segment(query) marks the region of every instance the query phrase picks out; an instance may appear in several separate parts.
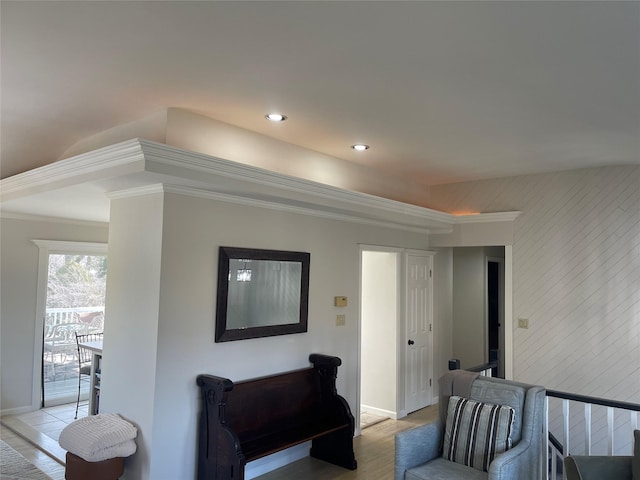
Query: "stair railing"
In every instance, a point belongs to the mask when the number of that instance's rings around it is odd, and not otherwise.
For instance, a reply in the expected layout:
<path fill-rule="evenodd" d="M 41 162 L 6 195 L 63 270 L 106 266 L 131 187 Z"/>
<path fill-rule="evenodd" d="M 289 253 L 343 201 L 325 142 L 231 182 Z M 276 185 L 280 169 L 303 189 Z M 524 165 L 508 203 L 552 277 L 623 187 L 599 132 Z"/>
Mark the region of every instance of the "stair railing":
<path fill-rule="evenodd" d="M 465 368 L 466 371 L 475 372 L 480 373 L 480 375 L 485 376 L 492 377 L 497 370 L 499 366 L 499 350 L 495 349 L 489 351 L 489 361 L 485 363 L 469 368 Z M 459 359 L 451 359 L 448 363 L 448 367 L 450 371 L 455 370 L 461 369 L 461 363 Z"/>
<path fill-rule="evenodd" d="M 545 434 L 543 438 L 547 438 L 547 447 L 544 451 L 546 456 L 542 461 L 549 467 L 545 470 L 547 474 L 547 480 L 555 480 L 561 477 L 562 468 L 557 464 L 570 454 L 570 402 L 578 403 L 583 405 L 585 425 L 584 442 L 584 455 L 591 455 L 592 449 L 592 405 L 606 406 L 607 418 L 607 439 L 608 455 L 613 455 L 615 451 L 614 438 L 616 413 L 626 412 L 629 416 L 630 427 L 632 431 L 638 428 L 638 412 L 640 412 L 640 404 L 612 400 L 552 390 L 547 390 L 545 402 Z M 549 430 L 549 397 L 557 398 L 562 400 L 562 413 L 563 427 L 562 442 L 558 441 Z"/>
<path fill-rule="evenodd" d="M 606 407 L 607 419 L 607 454 L 611 456 L 615 453 L 615 428 L 616 414 L 628 414 L 631 431 L 638 429 L 639 421 L 640 404 L 619 401 L 553 390 L 546 390 L 545 407 L 544 436 L 546 446 L 543 450 L 542 462 L 546 480 L 557 480 L 562 478 L 563 460 L 571 452 L 570 447 L 570 424 L 571 402 L 581 404 L 584 411 L 584 455 L 591 455 L 592 449 L 592 406 L 594 405 Z M 549 430 L 549 397 L 560 399 L 562 403 L 562 441 L 558 440 Z M 499 359 L 499 351 L 495 350 L 490 353 L 489 362 L 465 370 L 479 373 L 486 376 L 492 376 L 492 372 L 498 367 Z M 452 358 L 449 362 L 449 370 L 455 370 L 460 369 L 460 360 Z"/>

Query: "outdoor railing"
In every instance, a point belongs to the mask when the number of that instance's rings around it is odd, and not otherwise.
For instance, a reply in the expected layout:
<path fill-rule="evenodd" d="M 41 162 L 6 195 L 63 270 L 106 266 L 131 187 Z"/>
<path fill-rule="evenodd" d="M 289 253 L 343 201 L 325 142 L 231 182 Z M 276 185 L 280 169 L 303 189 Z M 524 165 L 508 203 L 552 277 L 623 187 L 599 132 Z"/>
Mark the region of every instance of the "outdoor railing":
<path fill-rule="evenodd" d="M 75 332 L 80 334 L 103 331 L 105 306 L 91 306 L 87 307 L 59 308 L 46 308 L 43 337 L 43 353 L 42 364 L 44 383 L 57 381 L 61 378 L 66 379 L 69 365 L 74 365 L 77 361 L 77 348 L 75 336 Z"/>
<path fill-rule="evenodd" d="M 87 307 L 61 308 L 47 308 L 45 311 L 45 324 L 50 326 L 77 321 L 80 314 L 85 313 L 91 313 L 98 312 L 104 315 L 104 306 L 91 306 Z"/>

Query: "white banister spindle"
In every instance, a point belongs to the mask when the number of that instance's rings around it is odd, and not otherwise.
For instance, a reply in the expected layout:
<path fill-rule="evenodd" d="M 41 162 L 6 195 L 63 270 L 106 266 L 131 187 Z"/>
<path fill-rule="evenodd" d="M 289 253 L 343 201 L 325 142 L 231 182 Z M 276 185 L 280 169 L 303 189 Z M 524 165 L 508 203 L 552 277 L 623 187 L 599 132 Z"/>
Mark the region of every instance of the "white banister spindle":
<path fill-rule="evenodd" d="M 585 455 L 591 455 L 591 404 L 585 403 L 584 407 L 585 419 Z"/>
<path fill-rule="evenodd" d="M 555 480 L 559 477 L 557 469 L 562 467 L 561 462 L 571 453 L 570 438 L 571 421 L 570 408 L 570 402 L 582 403 L 584 410 L 585 429 L 584 434 L 584 455 L 592 456 L 592 449 L 593 418 L 592 413 L 593 405 L 597 406 L 598 412 L 602 412 L 599 406 L 606 407 L 607 424 L 606 428 L 608 448 L 608 457 L 616 454 L 615 441 L 616 419 L 626 438 L 629 432 L 627 426 L 633 431 L 639 429 L 640 405 L 632 403 L 626 404 L 622 402 L 567 393 L 563 392 L 547 391 L 544 407 L 544 423 L 543 427 L 546 447 L 540 459 L 544 464 L 544 473 L 543 480 Z M 556 405 L 551 405 L 548 397 L 553 397 L 562 400 L 562 444 L 558 450 L 550 440 L 550 412 L 557 413 Z M 597 434 L 596 450 L 602 449 L 604 441 L 600 434 Z M 629 417 L 624 413 L 624 421 L 616 418 L 616 410 L 629 412 Z M 558 426 L 554 417 L 554 429 Z M 578 439 L 578 435 L 574 435 L 574 439 Z"/>
<path fill-rule="evenodd" d="M 543 440 L 542 471 L 546 473 L 544 479 L 549 480 L 549 453 L 551 446 L 549 439 L 549 397 L 545 395 L 544 410 L 543 435 Z M 554 464 L 555 454 L 552 454 L 552 469 Z"/>
<path fill-rule="evenodd" d="M 569 416 L 570 411 L 569 404 L 569 400 L 563 398 L 563 445 L 564 449 L 563 453 L 563 457 L 569 456 L 569 425 L 570 421 Z"/>
<path fill-rule="evenodd" d="M 609 456 L 613 455 L 614 447 L 614 411 L 613 407 L 607 407 L 607 416 L 608 438 L 608 454 Z"/>

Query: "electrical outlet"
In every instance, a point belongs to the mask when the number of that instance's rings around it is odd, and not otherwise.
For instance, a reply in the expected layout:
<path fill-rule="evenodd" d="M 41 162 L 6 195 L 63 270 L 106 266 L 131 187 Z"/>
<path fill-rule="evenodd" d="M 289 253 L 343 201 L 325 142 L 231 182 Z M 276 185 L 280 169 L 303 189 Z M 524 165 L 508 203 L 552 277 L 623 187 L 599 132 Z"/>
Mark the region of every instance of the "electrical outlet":
<path fill-rule="evenodd" d="M 342 314 L 336 316 L 336 326 L 345 326 L 346 322 L 346 315 Z"/>
<path fill-rule="evenodd" d="M 527 329 L 529 328 L 529 319 L 527 318 L 518 318 L 518 328 Z"/>

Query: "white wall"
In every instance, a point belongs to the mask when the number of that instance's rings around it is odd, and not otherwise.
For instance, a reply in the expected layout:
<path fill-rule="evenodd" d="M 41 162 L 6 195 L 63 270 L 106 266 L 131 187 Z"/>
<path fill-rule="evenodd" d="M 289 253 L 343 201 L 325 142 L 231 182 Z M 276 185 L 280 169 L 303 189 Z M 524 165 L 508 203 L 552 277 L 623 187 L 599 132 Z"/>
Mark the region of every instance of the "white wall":
<path fill-rule="evenodd" d="M 640 397 L 640 166 L 628 166 L 578 170 L 553 174 L 523 176 L 432 187 L 430 207 L 447 211 L 523 211 L 515 222 L 513 252 L 513 323 L 514 375 L 516 379 L 544 385 L 550 388 L 627 401 L 637 402 Z M 518 317 L 529 318 L 529 329 L 516 329 Z M 629 433 L 620 436 L 619 445 L 630 445 Z"/>
<path fill-rule="evenodd" d="M 0 223 L 0 344 L 1 392 L 0 405 L 3 414 L 29 412 L 34 401 L 32 397 L 34 362 L 36 299 L 39 249 L 31 240 L 38 239 L 69 241 L 106 242 L 109 229 L 104 225 L 48 221 L 40 219 L 23 219 L 1 218 Z"/>
<path fill-rule="evenodd" d="M 161 267 L 163 231 L 163 194 L 158 194 L 112 201 L 109 238 L 109 259 L 100 405 L 100 411 L 120 413 L 139 428 L 137 440 L 138 449 L 136 455 L 127 459 L 128 478 L 150 478 L 150 459 L 152 454 L 156 405 L 156 382 L 163 373 L 158 364 L 159 315 L 161 288 Z"/>
<path fill-rule="evenodd" d="M 346 161 L 312 151 L 260 134 L 243 129 L 179 108 L 168 108 L 167 113 L 166 136 L 166 144 L 190 151 L 195 151 L 220 158 L 231 159 L 237 162 L 296 177 L 348 190 L 357 191 L 419 205 L 424 205 L 426 185 L 397 176 L 391 173 L 364 166 L 355 161 Z"/>
<path fill-rule="evenodd" d="M 486 283 L 487 271 L 486 267 L 487 257 L 504 258 L 504 247 L 459 247 L 453 248 L 453 298 L 452 302 L 453 318 L 453 338 L 452 357 L 460 360 L 462 368 L 474 367 L 488 361 L 488 337 L 486 317 Z"/>
<path fill-rule="evenodd" d="M 372 413 L 387 414 L 393 418 L 397 416 L 397 356 L 398 306 L 398 290 L 399 254 L 394 252 L 362 251 L 362 293 L 361 318 L 361 404 L 368 407 Z"/>
<path fill-rule="evenodd" d="M 106 331 L 102 407 L 107 411 L 117 411 L 142 427 L 143 447 L 151 456 L 132 457 L 125 478 L 156 479 L 194 478 L 195 472 L 197 424 L 200 400 L 195 382 L 198 373 L 211 373 L 238 380 L 307 366 L 309 353 L 318 352 L 339 356 L 344 361 L 338 372 L 338 390 L 348 401 L 354 413 L 357 393 L 359 286 L 359 243 L 425 249 L 427 242 L 426 235 L 290 213 L 164 193 L 158 304 L 154 304 L 154 286 L 143 283 L 155 277 L 154 259 L 158 238 L 138 230 L 143 229 L 141 199 L 119 199 L 112 217 L 110 237 L 110 262 L 119 262 L 118 271 L 114 265 L 107 291 L 109 326 L 119 325 Z M 311 252 L 309 314 L 308 333 L 222 343 L 213 342 L 218 246 L 231 246 L 306 251 Z M 150 302 L 149 311 L 158 310 L 156 347 L 152 345 L 154 332 L 148 312 L 140 312 L 137 298 L 141 290 Z M 151 337 L 139 339 L 143 347 L 137 346 L 138 332 L 133 339 L 127 330 L 141 321 Z M 141 267 L 154 270 L 150 275 L 135 274 L 140 283 L 125 278 L 126 272 L 137 272 Z M 332 301 L 337 294 L 350 299 L 349 307 L 337 309 Z M 109 360 L 111 347 L 120 355 L 134 355 L 133 361 Z M 338 328 L 334 322 L 337 313 L 346 314 L 346 325 Z M 126 285 L 114 293 L 115 278 L 126 279 Z M 157 219 L 154 201 L 149 201 L 147 213 Z M 147 366 L 147 359 L 156 356 L 155 369 Z M 142 358 L 144 368 L 134 368 L 138 357 Z M 141 252 L 149 239 L 148 252 Z M 152 425 L 148 425 L 149 414 L 153 416 Z M 155 219 L 151 229 L 159 227 Z"/>
<path fill-rule="evenodd" d="M 453 344 L 453 248 L 429 248 L 435 252 L 434 259 L 434 286 L 434 340 L 434 379 L 436 380 L 448 370 L 448 362 L 453 356 L 452 348 Z M 439 383 L 435 381 L 433 386 L 434 404 L 439 396 Z"/>
<path fill-rule="evenodd" d="M 452 355 L 461 361 L 461 368 L 467 368 L 481 364 L 486 361 L 485 348 L 486 340 L 485 315 L 485 261 L 484 248 L 480 247 L 453 248 L 453 340 Z"/>

